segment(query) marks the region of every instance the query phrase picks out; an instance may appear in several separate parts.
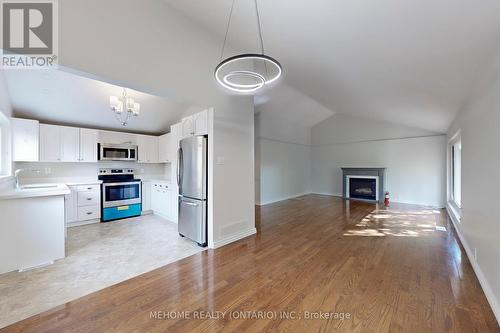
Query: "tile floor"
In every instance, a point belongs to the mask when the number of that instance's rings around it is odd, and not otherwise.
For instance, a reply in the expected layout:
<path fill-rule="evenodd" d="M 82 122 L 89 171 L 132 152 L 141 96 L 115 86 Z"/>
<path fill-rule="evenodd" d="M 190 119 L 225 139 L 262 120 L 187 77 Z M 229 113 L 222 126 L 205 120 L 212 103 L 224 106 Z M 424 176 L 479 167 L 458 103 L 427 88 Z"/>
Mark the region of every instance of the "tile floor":
<path fill-rule="evenodd" d="M 58 261 L 52 265 L 19 273 L 13 272 L 0 275 L 0 328 L 85 295 L 202 251 L 195 243 L 178 236 L 177 225 L 154 215 L 148 215 L 136 218 L 69 228 L 66 243 L 66 258 Z"/>

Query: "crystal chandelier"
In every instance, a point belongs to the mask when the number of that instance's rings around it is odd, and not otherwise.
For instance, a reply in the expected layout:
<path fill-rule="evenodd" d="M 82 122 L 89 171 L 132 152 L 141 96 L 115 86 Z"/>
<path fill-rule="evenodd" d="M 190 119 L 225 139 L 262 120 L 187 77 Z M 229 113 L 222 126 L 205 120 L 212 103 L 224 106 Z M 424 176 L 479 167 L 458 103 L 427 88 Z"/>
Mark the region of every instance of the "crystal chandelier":
<path fill-rule="evenodd" d="M 131 98 L 127 96 L 127 92 L 125 88 L 123 88 L 122 97 L 114 96 L 110 96 L 110 107 L 114 113 L 116 119 L 120 122 L 122 126 L 127 126 L 129 120 L 131 116 L 137 117 L 140 113 L 140 104 L 136 102 Z M 125 106 L 125 112 L 123 111 Z"/>
<path fill-rule="evenodd" d="M 282 74 L 282 68 L 279 62 L 273 58 L 264 54 L 264 46 L 257 0 L 254 0 L 260 45 L 260 53 L 239 54 L 222 60 L 224 53 L 233 11 L 235 0 L 233 0 L 231 7 L 221 54 L 221 61 L 215 70 L 215 78 L 218 83 L 225 88 L 231 91 L 239 93 L 253 93 L 259 90 L 265 86 L 277 80 Z"/>

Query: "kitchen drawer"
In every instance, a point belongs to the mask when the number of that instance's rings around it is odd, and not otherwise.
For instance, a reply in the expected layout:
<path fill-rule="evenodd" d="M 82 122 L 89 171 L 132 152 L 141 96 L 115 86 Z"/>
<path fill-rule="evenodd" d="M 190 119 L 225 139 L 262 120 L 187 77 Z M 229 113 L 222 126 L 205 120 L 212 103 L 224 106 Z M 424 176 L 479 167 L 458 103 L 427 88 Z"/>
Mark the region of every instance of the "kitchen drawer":
<path fill-rule="evenodd" d="M 81 185 L 77 186 L 77 191 L 100 191 L 100 185 L 98 184 L 92 184 L 90 185 Z"/>
<path fill-rule="evenodd" d="M 78 197 L 77 201 L 79 206 L 99 205 L 100 203 L 100 192 L 98 191 L 80 191 L 76 193 L 78 193 Z"/>
<path fill-rule="evenodd" d="M 81 221 L 89 220 L 94 219 L 99 219 L 100 217 L 100 206 L 98 205 L 94 205 L 92 206 L 88 206 L 78 207 L 78 220 Z"/>

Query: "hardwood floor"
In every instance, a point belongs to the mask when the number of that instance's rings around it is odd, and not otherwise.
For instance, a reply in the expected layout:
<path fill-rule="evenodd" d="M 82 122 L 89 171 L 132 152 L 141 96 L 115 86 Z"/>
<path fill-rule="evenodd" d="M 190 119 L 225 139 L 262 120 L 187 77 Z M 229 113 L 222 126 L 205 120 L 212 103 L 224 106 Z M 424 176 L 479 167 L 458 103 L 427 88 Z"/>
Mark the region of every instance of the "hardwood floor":
<path fill-rule="evenodd" d="M 368 203 L 348 202 L 333 197 L 311 195 L 256 208 L 258 234 L 214 251 L 206 251 L 68 303 L 5 328 L 0 332 L 62 332 L 67 331 L 90 332 L 272 332 L 276 331 L 297 332 L 456 332 L 500 332 L 499 328 L 470 264 L 444 211 L 405 205 L 393 205 L 387 210 Z M 218 319 L 183 319 L 178 317 L 217 313 L 195 311 L 222 311 Z M 306 311 L 311 314 L 329 313 L 336 318 L 305 319 Z M 151 319 L 151 311 L 166 315 L 177 319 Z M 244 314 L 266 318 L 241 319 Z M 436 230 L 435 226 L 445 226 L 447 231 Z M 282 318 L 284 314 L 303 318 Z"/>

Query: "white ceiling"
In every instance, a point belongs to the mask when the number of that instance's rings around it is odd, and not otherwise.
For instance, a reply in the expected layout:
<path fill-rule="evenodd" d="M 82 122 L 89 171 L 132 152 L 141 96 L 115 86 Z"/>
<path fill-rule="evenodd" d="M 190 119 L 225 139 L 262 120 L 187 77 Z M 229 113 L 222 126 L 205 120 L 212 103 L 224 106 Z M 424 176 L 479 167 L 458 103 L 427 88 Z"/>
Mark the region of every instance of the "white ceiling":
<path fill-rule="evenodd" d="M 254 97 L 255 111 L 267 113 L 277 117 L 286 118 L 288 121 L 308 127 L 311 127 L 335 114 L 336 113 L 327 108 L 290 86 L 285 84 L 281 84 L 259 95 Z"/>
<path fill-rule="evenodd" d="M 444 133 L 458 111 L 468 99 L 476 84 L 486 72 L 500 45 L 500 1 L 444 0 L 382 0 L 378 1 L 366 0 L 351 1 L 345 0 L 259 0 L 266 53 L 277 58 L 285 69 L 287 83 L 332 111 L 401 123 L 406 125 Z M 231 0 L 208 1 L 202 0 L 164 0 L 171 6 L 221 37 L 221 45 Z M 228 42 L 242 51 L 258 51 L 258 44 L 252 0 L 237 0 Z M 286 107 L 280 110 L 286 116 Z M 306 116 L 310 111 L 303 109 Z"/>
<path fill-rule="evenodd" d="M 116 119 L 109 106 L 109 99 L 110 95 L 122 96 L 122 87 L 80 76 L 59 70 L 5 70 L 4 74 L 14 110 L 14 116 L 41 120 L 45 122 L 105 129 L 111 129 L 151 134 L 158 134 L 168 132 L 170 125 L 178 121 L 191 107 L 187 104 L 174 101 L 133 90 L 127 89 L 128 95 L 141 104 L 141 116 L 132 118 L 127 127 L 123 127 Z"/>

